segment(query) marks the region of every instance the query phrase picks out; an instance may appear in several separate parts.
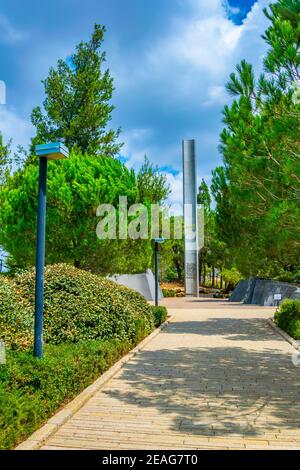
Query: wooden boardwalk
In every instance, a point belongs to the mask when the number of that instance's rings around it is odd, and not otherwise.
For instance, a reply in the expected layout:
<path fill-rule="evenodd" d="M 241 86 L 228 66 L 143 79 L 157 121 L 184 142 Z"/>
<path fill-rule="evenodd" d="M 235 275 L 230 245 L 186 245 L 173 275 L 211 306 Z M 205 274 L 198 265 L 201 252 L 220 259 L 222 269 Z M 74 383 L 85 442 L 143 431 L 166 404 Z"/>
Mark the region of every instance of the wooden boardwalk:
<path fill-rule="evenodd" d="M 171 299 L 163 301 L 170 306 L 170 313 L 175 316 L 170 324 L 135 356 L 42 445 L 41 449 L 281 449 L 300 448 L 300 367 L 295 367 L 290 359 L 294 349 L 267 324 L 266 318 L 271 317 L 272 309 L 233 305 L 220 301 Z"/>

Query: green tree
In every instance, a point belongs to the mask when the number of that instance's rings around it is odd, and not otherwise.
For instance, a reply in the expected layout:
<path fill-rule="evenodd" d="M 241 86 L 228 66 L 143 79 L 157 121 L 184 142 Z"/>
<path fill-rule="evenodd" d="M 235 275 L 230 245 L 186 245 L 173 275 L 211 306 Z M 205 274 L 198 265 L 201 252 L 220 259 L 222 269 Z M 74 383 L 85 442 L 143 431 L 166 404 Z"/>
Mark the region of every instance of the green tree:
<path fill-rule="evenodd" d="M 67 147 L 71 150 L 75 145 L 83 152 L 87 152 L 92 155 L 98 154 L 114 156 L 121 148 L 117 141 L 119 130 L 107 129 L 114 108 L 110 103 L 113 91 L 113 80 L 108 70 L 103 70 L 105 59 L 105 53 L 101 51 L 105 30 L 104 26 L 96 24 L 90 41 L 79 43 L 74 54 L 66 60 L 59 60 L 56 68 L 51 68 L 48 76 L 43 82 L 46 97 L 43 103 L 44 112 L 39 106 L 33 109 L 31 119 L 37 133 L 33 141 L 33 145 L 63 138 Z"/>
<path fill-rule="evenodd" d="M 300 166 L 299 143 L 300 109 L 299 102 L 294 99 L 295 89 L 299 89 L 300 39 L 300 3 L 292 0 L 281 0 L 271 5 L 265 12 L 272 23 L 263 37 L 271 47 L 264 61 L 265 73 L 256 79 L 251 65 L 243 61 L 237 67 L 237 72 L 231 74 L 227 89 L 235 97 L 231 106 L 225 106 L 223 114 L 225 127 L 221 135 L 220 149 L 223 155 L 224 167 L 216 169 L 213 176 L 212 190 L 216 200 L 216 220 L 219 239 L 226 244 L 230 254 L 230 264 L 244 274 L 275 275 L 283 269 L 291 270 L 297 268 L 300 251 L 300 233 L 299 229 L 300 205 Z"/>
<path fill-rule="evenodd" d="M 135 203 L 137 196 L 137 190 L 134 172 L 128 169 L 118 160 L 105 157 L 96 158 L 74 151 L 68 159 L 55 162 L 49 162 L 47 182 L 47 216 L 46 263 L 53 263 L 61 261 L 74 263 L 74 265 L 101 272 L 112 272 L 118 268 L 118 257 L 122 258 L 126 249 L 126 243 L 118 244 L 118 240 L 99 240 L 96 235 L 96 228 L 98 221 L 96 215 L 96 208 L 103 203 L 108 203 L 117 207 L 119 200 L 119 194 L 127 196 L 129 204 Z M 11 176 L 7 174 L 6 183 L 0 194 L 0 222 L 1 226 L 0 243 L 11 256 L 11 263 L 20 267 L 33 265 L 35 257 L 35 241 L 36 223 L 38 167 L 34 164 L 27 164 L 24 169 L 20 169 Z M 133 263 L 136 258 L 133 254 L 131 258 Z"/>
<path fill-rule="evenodd" d="M 211 207 L 211 197 L 208 185 L 207 184 L 203 178 L 198 189 L 197 199 L 197 203 L 204 206 L 205 211 L 209 212 Z"/>
<path fill-rule="evenodd" d="M 152 164 L 149 160 L 147 156 L 144 157 L 144 162 L 137 175 L 138 196 L 139 202 L 146 202 L 146 201 L 150 204 L 161 204 L 166 200 L 170 193 L 170 188 L 167 182 L 167 179 L 165 175 L 161 173 L 159 167 Z"/>
<path fill-rule="evenodd" d="M 183 216 L 171 216 L 169 221 L 170 223 L 170 239 L 165 240 L 165 242 L 158 247 L 160 251 L 159 256 L 160 273 L 162 273 L 162 279 L 168 281 L 176 280 L 181 282 L 183 281 L 184 267 L 184 242 L 183 238 L 175 239 L 175 223 L 177 230 L 181 224 L 183 234 Z M 154 258 L 153 260 L 153 266 L 154 264 Z"/>
<path fill-rule="evenodd" d="M 3 142 L 3 138 L 1 132 L 0 133 L 0 189 L 3 182 L 3 181 L 8 162 L 10 150 L 10 143 L 5 145 Z"/>

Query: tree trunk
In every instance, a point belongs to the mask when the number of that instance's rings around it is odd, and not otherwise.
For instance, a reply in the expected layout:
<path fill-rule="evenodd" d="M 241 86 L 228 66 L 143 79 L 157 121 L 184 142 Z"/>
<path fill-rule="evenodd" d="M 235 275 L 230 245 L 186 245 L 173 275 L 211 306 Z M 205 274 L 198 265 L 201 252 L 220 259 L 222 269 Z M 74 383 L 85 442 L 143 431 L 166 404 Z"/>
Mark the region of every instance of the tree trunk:
<path fill-rule="evenodd" d="M 202 273 L 202 262 L 200 259 L 199 266 L 199 283 L 201 287 Z"/>
<path fill-rule="evenodd" d="M 179 281 L 182 281 L 182 271 L 180 265 L 180 264 L 176 259 L 175 264 L 176 269 L 177 273 L 177 276 Z"/>

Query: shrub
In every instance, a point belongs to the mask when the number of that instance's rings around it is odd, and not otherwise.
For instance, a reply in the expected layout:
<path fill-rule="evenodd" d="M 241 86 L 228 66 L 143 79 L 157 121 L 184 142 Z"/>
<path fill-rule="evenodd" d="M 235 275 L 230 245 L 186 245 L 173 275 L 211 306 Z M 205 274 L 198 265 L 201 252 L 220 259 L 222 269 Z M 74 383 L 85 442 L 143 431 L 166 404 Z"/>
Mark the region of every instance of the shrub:
<path fill-rule="evenodd" d="M 105 341 L 98 340 L 80 342 L 76 344 L 52 345 L 45 345 L 45 356 L 43 360 L 35 359 L 31 353 L 22 351 L 7 351 L 7 363 L 0 366 L 0 449 L 10 449 L 26 438 L 43 424 L 59 407 L 75 397 L 81 391 L 90 384 L 103 372 L 130 350 L 133 344 L 126 342 L 113 340 Z"/>
<path fill-rule="evenodd" d="M 30 306 L 21 298 L 17 294 L 14 283 L 12 279 L 1 276 L 0 281 L 0 340 L 3 340 L 8 348 L 13 349 L 20 349 L 29 347 L 32 343 L 33 331 L 33 315 Z"/>
<path fill-rule="evenodd" d="M 153 318 L 150 307 L 143 297 L 138 293 L 101 277 L 65 264 L 47 266 L 45 270 L 44 340 L 45 343 L 55 344 L 66 343 L 73 343 L 83 340 L 88 340 L 114 338 L 121 341 L 135 341 L 137 337 L 141 339 L 153 329 Z M 12 304 L 7 310 L 8 314 L 2 317 L 2 323 L 6 324 L 8 315 L 10 327 L 16 319 L 21 318 L 18 329 L 18 342 L 11 342 L 7 333 L 4 339 L 7 344 L 15 348 L 32 344 L 34 306 L 35 272 L 33 270 L 16 276 L 12 284 L 3 288 L 12 293 Z M 4 292 L 7 303 L 10 294 Z"/>
<path fill-rule="evenodd" d="M 170 297 L 176 297 L 176 291 L 174 289 L 170 289 L 164 288 L 162 290 L 163 296 L 167 298 Z"/>
<path fill-rule="evenodd" d="M 285 299 L 281 304 L 279 308 L 275 314 L 275 321 L 277 325 L 295 339 L 298 340 L 300 339 L 300 300 Z"/>
<path fill-rule="evenodd" d="M 151 308 L 154 319 L 155 328 L 161 325 L 162 323 L 166 321 L 167 317 L 167 311 L 166 307 L 160 306 L 152 306 Z"/>
<path fill-rule="evenodd" d="M 238 283 L 241 279 L 242 277 L 240 273 L 237 269 L 233 267 L 234 268 L 228 269 L 223 269 L 222 272 L 222 276 L 227 286 L 227 291 L 233 290 Z"/>

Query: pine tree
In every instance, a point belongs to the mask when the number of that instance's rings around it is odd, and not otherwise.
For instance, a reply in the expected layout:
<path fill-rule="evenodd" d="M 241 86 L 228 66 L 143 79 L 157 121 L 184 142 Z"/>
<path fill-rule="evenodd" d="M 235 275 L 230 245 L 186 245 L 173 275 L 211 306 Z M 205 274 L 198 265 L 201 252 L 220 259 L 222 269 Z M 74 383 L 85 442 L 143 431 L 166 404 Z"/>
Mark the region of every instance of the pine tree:
<path fill-rule="evenodd" d="M 224 168 L 215 171 L 212 188 L 217 204 L 216 211 L 217 229 L 221 240 L 225 242 L 230 251 L 231 261 L 245 274 L 275 275 L 283 269 L 296 270 L 300 253 L 300 231 L 299 227 L 300 207 L 300 158 L 299 149 L 300 107 L 295 95 L 295 88 L 299 88 L 300 44 L 300 4 L 292 0 L 280 0 L 264 12 L 272 23 L 263 36 L 270 48 L 264 61 L 265 72 L 256 81 L 251 64 L 242 61 L 237 67 L 237 72 L 231 74 L 227 89 L 235 98 L 231 106 L 224 106 L 223 119 L 226 126 L 221 135 L 220 149 L 223 155 Z"/>
<path fill-rule="evenodd" d="M 93 155 L 97 154 L 114 156 L 121 146 L 117 142 L 120 130 L 107 129 L 114 107 L 110 103 L 113 91 L 113 80 L 108 70 L 103 70 L 106 55 L 101 50 L 106 27 L 96 24 L 90 41 L 80 43 L 76 48 L 76 52 L 66 60 L 59 60 L 56 68 L 51 68 L 48 77 L 43 81 L 46 97 L 43 104 L 44 113 L 39 106 L 33 109 L 31 117 L 32 123 L 36 127 L 37 135 L 33 140 L 33 144 L 64 139 L 66 145 L 70 150 L 76 146 L 81 152 L 88 152 Z"/>

